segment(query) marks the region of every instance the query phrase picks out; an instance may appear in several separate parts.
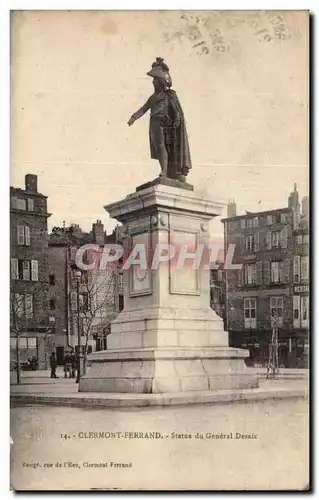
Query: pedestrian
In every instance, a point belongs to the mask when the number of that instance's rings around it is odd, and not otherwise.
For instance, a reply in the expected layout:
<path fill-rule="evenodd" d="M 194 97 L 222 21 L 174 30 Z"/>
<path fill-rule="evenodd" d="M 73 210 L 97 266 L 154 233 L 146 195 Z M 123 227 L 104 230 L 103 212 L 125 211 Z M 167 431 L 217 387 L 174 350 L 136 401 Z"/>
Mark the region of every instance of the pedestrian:
<path fill-rule="evenodd" d="M 56 374 L 57 362 L 56 356 L 54 351 L 51 355 L 50 357 L 50 361 L 51 373 L 50 378 L 58 378 Z"/>
<path fill-rule="evenodd" d="M 66 379 L 68 374 L 70 379 L 71 377 L 71 356 L 69 352 L 67 350 L 64 360 L 64 379 L 65 377 Z"/>
<path fill-rule="evenodd" d="M 76 374 L 76 357 L 74 351 L 72 350 L 70 355 L 71 367 L 71 377 L 74 378 L 75 378 Z"/>

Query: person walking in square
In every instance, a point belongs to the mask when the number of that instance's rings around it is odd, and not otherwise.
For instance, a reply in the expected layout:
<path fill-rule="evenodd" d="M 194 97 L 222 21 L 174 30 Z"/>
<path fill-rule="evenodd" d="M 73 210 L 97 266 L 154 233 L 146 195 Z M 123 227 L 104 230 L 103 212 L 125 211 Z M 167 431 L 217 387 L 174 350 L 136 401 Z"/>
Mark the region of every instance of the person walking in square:
<path fill-rule="evenodd" d="M 64 378 L 68 378 L 68 374 L 70 379 L 72 377 L 71 370 L 71 366 L 72 362 L 70 353 L 67 351 L 65 356 L 64 363 Z"/>
<path fill-rule="evenodd" d="M 57 362 L 56 356 L 54 351 L 51 355 L 50 358 L 50 365 L 51 371 L 50 378 L 58 378 L 56 374 Z"/>

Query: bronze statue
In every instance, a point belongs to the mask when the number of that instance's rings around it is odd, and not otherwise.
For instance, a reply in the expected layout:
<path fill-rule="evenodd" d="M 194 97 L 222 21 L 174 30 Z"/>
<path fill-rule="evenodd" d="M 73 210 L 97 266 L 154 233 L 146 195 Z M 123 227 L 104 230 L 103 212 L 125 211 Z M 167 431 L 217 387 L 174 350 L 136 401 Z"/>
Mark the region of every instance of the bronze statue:
<path fill-rule="evenodd" d="M 191 167 L 191 161 L 187 134 L 184 117 L 181 105 L 175 91 L 171 89 L 172 82 L 168 67 L 162 58 L 156 58 L 156 60 L 152 65 L 152 69 L 146 74 L 153 77 L 154 92 L 142 107 L 129 118 L 128 125 L 130 126 L 150 109 L 150 124 L 149 129 L 151 158 L 159 161 L 161 168 L 161 172 L 160 176 L 175 179 L 184 182 L 187 175 Z"/>

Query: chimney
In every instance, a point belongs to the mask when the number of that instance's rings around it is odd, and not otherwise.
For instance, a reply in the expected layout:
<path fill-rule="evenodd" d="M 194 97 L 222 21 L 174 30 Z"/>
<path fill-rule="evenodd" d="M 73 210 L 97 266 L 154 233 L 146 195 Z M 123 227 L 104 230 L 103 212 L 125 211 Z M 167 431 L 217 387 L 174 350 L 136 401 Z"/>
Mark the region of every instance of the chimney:
<path fill-rule="evenodd" d="M 25 190 L 30 192 L 37 193 L 37 175 L 31 174 L 26 174 L 25 179 Z"/>
<path fill-rule="evenodd" d="M 92 230 L 94 242 L 95 243 L 99 245 L 103 245 L 105 243 L 105 239 L 104 226 L 101 221 L 102 220 L 97 220 L 96 223 L 93 223 L 92 228 Z"/>
<path fill-rule="evenodd" d="M 236 203 L 234 199 L 229 201 L 227 205 L 227 218 L 233 217 L 237 215 L 236 210 Z"/>
<path fill-rule="evenodd" d="M 308 196 L 304 196 L 302 199 L 301 206 L 302 204 L 302 216 L 307 219 L 309 218 L 309 200 Z"/>
<path fill-rule="evenodd" d="M 290 193 L 290 195 L 288 199 L 288 207 L 291 209 L 297 209 L 299 204 L 299 195 L 297 189 L 297 185 L 298 184 L 294 183 L 294 191 Z"/>

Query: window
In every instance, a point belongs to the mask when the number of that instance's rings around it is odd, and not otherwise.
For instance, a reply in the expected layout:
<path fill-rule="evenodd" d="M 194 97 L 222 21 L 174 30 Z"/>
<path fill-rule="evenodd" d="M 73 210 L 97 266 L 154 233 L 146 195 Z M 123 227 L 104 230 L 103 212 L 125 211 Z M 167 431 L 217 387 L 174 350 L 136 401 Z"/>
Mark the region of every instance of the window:
<path fill-rule="evenodd" d="M 13 309 L 16 316 L 16 317 L 20 318 L 24 316 L 24 308 L 25 310 L 24 301 L 24 295 L 19 293 L 15 293 L 14 296 L 14 302 L 12 305 L 12 309 Z"/>
<path fill-rule="evenodd" d="M 219 281 L 219 283 L 223 281 L 223 270 L 219 269 L 217 273 L 218 283 Z M 122 287 L 123 285 L 123 274 L 122 276 Z"/>
<path fill-rule="evenodd" d="M 50 299 L 50 310 L 55 310 L 55 299 Z"/>
<path fill-rule="evenodd" d="M 308 327 L 309 321 L 308 323 L 309 317 L 309 297 L 307 296 L 301 296 L 300 299 L 300 305 L 301 327 Z"/>
<path fill-rule="evenodd" d="M 36 348 L 37 346 L 37 339 L 35 336 L 34 338 L 30 338 L 26 339 L 28 340 L 28 347 L 31 348 Z"/>
<path fill-rule="evenodd" d="M 11 208 L 13 209 L 17 209 L 18 207 L 18 201 L 17 197 L 13 197 L 15 196 L 11 197 Z"/>
<path fill-rule="evenodd" d="M 254 233 L 256 234 L 247 235 L 245 238 L 245 250 L 248 251 L 254 252 L 259 250 L 259 233 Z"/>
<path fill-rule="evenodd" d="M 28 211 L 34 211 L 34 200 L 32 198 L 28 198 L 27 202 L 28 204 Z"/>
<path fill-rule="evenodd" d="M 77 311 L 77 292 L 71 292 L 70 294 L 71 310 L 73 311 Z"/>
<path fill-rule="evenodd" d="M 28 320 L 29 319 L 33 317 L 33 295 L 29 294 L 26 294 L 25 297 L 25 316 Z"/>
<path fill-rule="evenodd" d="M 245 237 L 245 250 L 248 251 L 253 251 L 254 242 L 254 238 L 253 235 L 249 235 Z"/>
<path fill-rule="evenodd" d="M 21 348 L 27 348 L 27 338 L 25 337 L 20 337 L 19 342 L 20 349 Z"/>
<path fill-rule="evenodd" d="M 247 228 L 252 228 L 253 226 L 253 219 L 248 219 L 247 222 Z"/>
<path fill-rule="evenodd" d="M 283 224 L 286 223 L 287 220 L 286 215 L 285 213 L 282 213 L 280 217 L 281 224 L 282 222 Z"/>
<path fill-rule="evenodd" d="M 258 227 L 258 217 L 254 217 L 253 222 L 253 227 L 256 228 Z"/>
<path fill-rule="evenodd" d="M 309 242 L 309 236 L 308 235 L 304 235 L 303 238 L 303 244 L 308 244 Z"/>
<path fill-rule="evenodd" d="M 308 270 L 309 260 L 308 256 L 302 256 L 300 260 L 300 276 L 301 280 L 306 281 L 308 281 L 308 275 L 309 271 Z"/>
<path fill-rule="evenodd" d="M 267 225 L 272 225 L 273 221 L 273 219 L 272 215 L 268 215 L 267 218 Z"/>
<path fill-rule="evenodd" d="M 31 279 L 33 281 L 38 281 L 38 262 L 34 260 L 30 261 L 26 260 L 14 259 L 14 257 L 11 261 L 11 275 L 12 279 L 16 279 L 28 281 Z"/>
<path fill-rule="evenodd" d="M 256 328 L 256 299 L 254 298 L 245 298 L 244 301 L 244 320 L 245 328 Z"/>
<path fill-rule="evenodd" d="M 302 235 L 297 235 L 296 238 L 297 244 L 301 244 L 303 243 L 303 239 Z"/>
<path fill-rule="evenodd" d="M 293 315 L 294 327 L 299 327 L 300 325 L 300 296 L 293 296 Z"/>
<path fill-rule="evenodd" d="M 18 259 L 14 258 L 12 258 L 11 261 L 11 279 L 19 279 L 19 272 L 18 263 Z"/>
<path fill-rule="evenodd" d="M 24 245 L 25 237 L 24 238 L 25 233 L 24 230 L 24 226 L 19 226 L 18 224 L 17 229 L 17 244 L 20 245 Z"/>
<path fill-rule="evenodd" d="M 309 324 L 309 296 L 299 296 L 295 295 L 293 298 L 293 324 L 295 328 L 308 328 Z"/>
<path fill-rule="evenodd" d="M 19 226 L 18 224 L 17 229 L 17 244 L 20 245 L 30 246 L 30 228 L 27 226 Z"/>
<path fill-rule="evenodd" d="M 18 318 L 24 318 L 29 319 L 33 317 L 33 295 L 31 294 L 22 294 L 16 293 L 14 299 L 13 307 L 16 314 Z"/>
<path fill-rule="evenodd" d="M 30 261 L 22 261 L 22 279 L 25 280 L 30 280 Z"/>
<path fill-rule="evenodd" d="M 121 272 L 119 275 L 119 293 L 123 293 L 123 275 Z"/>
<path fill-rule="evenodd" d="M 272 247 L 275 248 L 279 248 L 280 244 L 280 232 L 278 231 L 274 232 L 272 232 Z"/>
<path fill-rule="evenodd" d="M 17 208 L 20 210 L 26 210 L 26 200 L 24 199 L 17 199 Z"/>
<path fill-rule="evenodd" d="M 273 261 L 272 263 L 271 261 L 271 282 L 273 283 L 277 283 L 281 281 L 280 278 L 280 264 L 282 263 Z"/>
<path fill-rule="evenodd" d="M 300 279 L 301 263 L 299 254 L 294 256 L 293 265 L 294 281 L 295 283 L 299 283 L 300 281 Z"/>
<path fill-rule="evenodd" d="M 246 220 L 245 219 L 241 219 L 240 223 L 241 225 L 241 229 L 245 229 L 246 225 Z"/>
<path fill-rule="evenodd" d="M 77 247 L 71 247 L 70 252 L 70 259 L 71 261 L 75 261 L 77 251 Z"/>
<path fill-rule="evenodd" d="M 55 285 L 55 276 L 54 274 L 50 274 L 49 277 L 49 284 L 53 286 Z"/>
<path fill-rule="evenodd" d="M 88 297 L 88 293 L 83 293 L 79 295 L 79 300 L 80 310 L 83 311 L 88 311 L 89 307 Z"/>
<path fill-rule="evenodd" d="M 271 322 L 271 326 L 278 326 L 282 325 L 283 321 L 283 297 L 270 297 L 270 310 Z"/>
<path fill-rule="evenodd" d="M 288 234 L 287 227 L 286 227 L 281 231 L 280 236 L 280 242 L 281 248 L 287 248 L 288 244 Z"/>
<path fill-rule="evenodd" d="M 246 264 L 244 267 L 244 276 L 245 284 L 256 284 L 256 264 L 254 263 L 252 264 Z"/>

